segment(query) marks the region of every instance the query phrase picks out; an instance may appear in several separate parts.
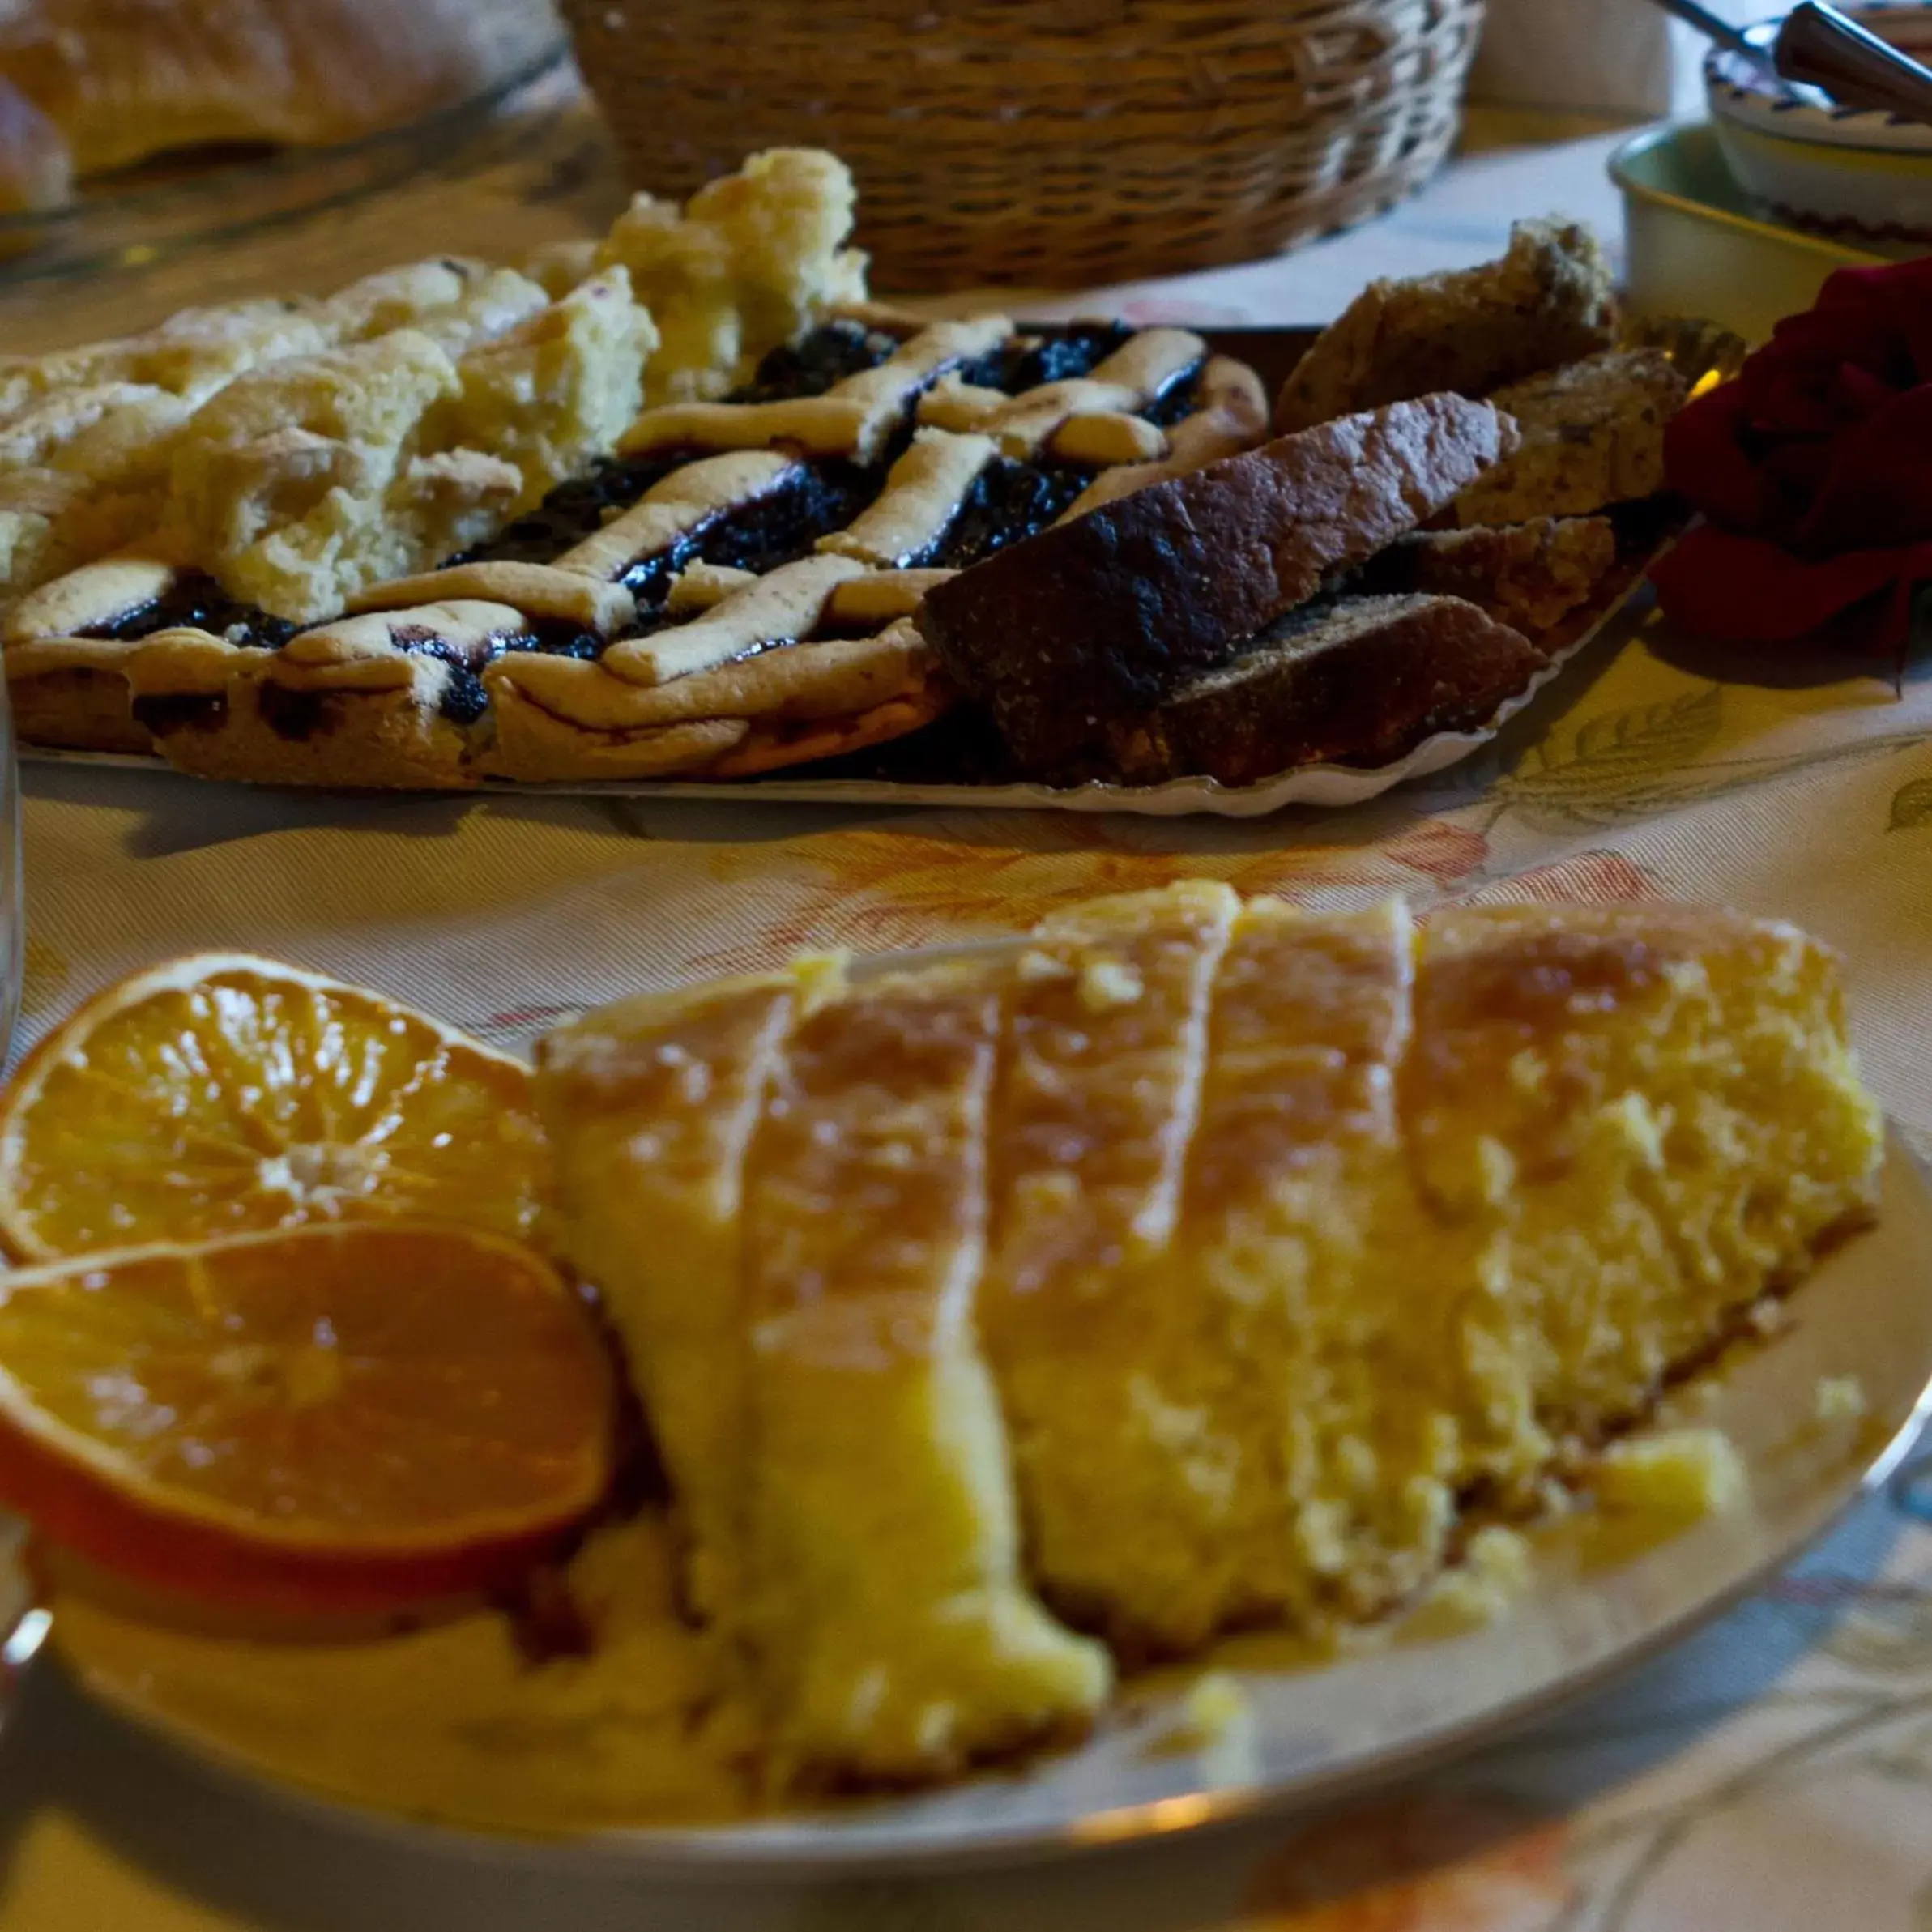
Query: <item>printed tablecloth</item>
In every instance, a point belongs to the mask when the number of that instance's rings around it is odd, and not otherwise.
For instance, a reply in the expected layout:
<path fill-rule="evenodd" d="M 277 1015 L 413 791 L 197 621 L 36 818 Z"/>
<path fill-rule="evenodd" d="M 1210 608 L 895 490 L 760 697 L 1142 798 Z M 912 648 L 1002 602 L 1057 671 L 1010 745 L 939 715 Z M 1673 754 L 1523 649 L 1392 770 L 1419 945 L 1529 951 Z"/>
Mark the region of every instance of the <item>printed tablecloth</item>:
<path fill-rule="evenodd" d="M 902 945 L 1003 929 L 1074 895 L 1204 873 L 1320 906 L 1357 906 L 1382 895 L 1576 902 L 1688 897 L 1794 919 L 1845 952 L 1870 1075 L 1921 1154 L 1932 1154 L 1932 667 L 1919 662 L 1900 686 L 1840 661 L 1721 659 L 1654 629 L 1605 641 L 1476 761 L 1367 807 L 1243 823 L 510 798 L 323 798 L 217 787 L 167 775 L 29 766 L 25 826 L 30 915 L 25 1033 L 134 964 L 196 947 L 262 949 L 380 986 L 508 1044 L 617 991 L 773 963 L 800 945 Z M 1660 1662 L 1503 1746 L 1317 1821 L 1267 1824 L 1017 1873 L 927 1882 L 678 1890 L 423 1851 L 216 1779 L 86 1706 L 52 1674 L 39 1674 L 0 1738 L 0 1932 L 1932 1932 L 1932 1461 L 1921 1461 L 1777 1584 Z M 1238 321 L 1319 320 L 1371 274 L 1493 254 L 1509 217 L 1558 205 L 1604 215 L 1600 144 L 1471 162 L 1382 227 L 1282 262 L 1134 292 L 1137 309 Z"/>

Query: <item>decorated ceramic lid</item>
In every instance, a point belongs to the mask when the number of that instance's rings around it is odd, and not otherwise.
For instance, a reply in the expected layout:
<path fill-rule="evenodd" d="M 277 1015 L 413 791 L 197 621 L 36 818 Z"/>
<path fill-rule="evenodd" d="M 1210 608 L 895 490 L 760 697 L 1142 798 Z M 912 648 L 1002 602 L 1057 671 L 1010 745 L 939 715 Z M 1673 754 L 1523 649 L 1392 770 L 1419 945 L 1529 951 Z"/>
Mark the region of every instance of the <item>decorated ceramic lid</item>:
<path fill-rule="evenodd" d="M 1768 134 L 1819 144 L 1891 152 L 1932 154 L 1932 126 L 1883 111 L 1840 106 L 1817 88 L 1783 80 L 1771 70 L 1730 48 L 1715 45 L 1706 57 L 1704 73 L 1713 115 Z M 1920 61 L 1932 64 L 1932 4 L 1870 4 L 1845 9 L 1859 23 Z M 1775 19 L 1746 29 L 1746 38 L 1769 52 L 1781 23 Z"/>

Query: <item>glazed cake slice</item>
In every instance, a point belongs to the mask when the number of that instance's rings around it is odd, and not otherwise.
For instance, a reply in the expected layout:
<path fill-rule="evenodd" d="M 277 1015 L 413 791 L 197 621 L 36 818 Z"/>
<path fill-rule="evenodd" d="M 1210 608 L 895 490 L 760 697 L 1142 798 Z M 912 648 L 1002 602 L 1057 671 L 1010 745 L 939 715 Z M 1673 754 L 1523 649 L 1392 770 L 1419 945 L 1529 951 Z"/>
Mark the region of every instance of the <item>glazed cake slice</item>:
<path fill-rule="evenodd" d="M 1239 905 L 1230 889 L 1201 881 L 1159 891 L 1098 900 L 1043 923 L 1016 966 L 1006 1050 L 992 1123 L 993 1233 L 980 1318 L 1005 1407 L 1032 1561 L 1051 1597 L 1090 1625 L 1111 1629 L 1115 1567 L 1136 1560 L 1151 1497 L 1172 1478 L 1178 1446 L 1144 1430 L 1140 1375 L 1173 1325 L 1167 1267 L 1206 1059 L 1209 996 Z"/>
<path fill-rule="evenodd" d="M 924 1779 L 1086 1725 L 1107 1694 L 1106 1654 L 1052 1623 L 1023 1582 L 1001 1410 L 975 1338 L 975 1303 L 986 1249 L 987 1111 L 1001 1028 L 1001 975 L 966 965 L 896 976 L 819 997 L 795 1027 L 751 1157 L 746 1205 L 750 1414 L 744 1616 L 757 1652 L 781 1764 L 806 1778 Z"/>
<path fill-rule="evenodd" d="M 1187 1653 L 1228 1626 L 1263 1620 L 1319 1623 L 1346 1592 L 1380 1601 L 1437 1559 L 1449 1509 L 1439 1434 L 1411 1410 L 1421 1392 L 1414 1380 L 1392 1375 L 1392 1315 L 1402 1304 L 1381 1252 L 1407 1206 L 1392 1077 L 1409 1030 L 1411 928 L 1397 903 L 1367 914 L 1318 918 L 1264 899 L 1242 911 L 1213 985 L 1205 1075 L 1174 1234 L 1164 1256 L 1129 1258 L 1082 1312 L 1077 1368 L 1069 1370 L 1060 1436 L 1073 1445 L 1060 1479 L 1076 1490 L 1065 1536 L 1032 1552 L 1047 1588 L 1133 1657 Z"/>
<path fill-rule="evenodd" d="M 1472 1363 L 1506 1364 L 1493 1408 L 1533 1410 L 1536 1427 L 1484 1430 L 1484 1473 L 1508 1478 L 1547 1452 L 1549 1438 L 1591 1438 L 1645 1410 L 1670 1371 L 1709 1348 L 1768 1288 L 1791 1282 L 1823 1242 L 1870 1215 L 1883 1149 L 1883 1123 L 1847 1039 L 1840 966 L 1831 952 L 1789 926 L 1691 907 L 1516 907 L 1445 911 L 1429 923 L 1418 979 L 1416 1039 L 1401 1077 L 1405 1133 L 1427 1212 L 1468 1245 L 1469 1273 L 1458 1292 L 1474 1311 L 1465 1339 Z"/>
<path fill-rule="evenodd" d="M 1106 1656 L 1051 1623 L 1021 1580 L 1000 1411 L 975 1341 L 974 1302 L 984 1247 L 986 1111 L 1001 1018 L 998 981 L 976 970 L 898 978 L 857 993 L 822 959 L 782 975 L 621 1003 L 550 1037 L 543 1048 L 539 1095 L 557 1153 L 562 1219 L 571 1260 L 601 1291 L 650 1417 L 688 1534 L 690 1600 L 734 1642 L 769 1721 L 768 1751 L 780 1779 L 919 1781 L 1085 1725 L 1107 1692 Z"/>
<path fill-rule="evenodd" d="M 727 1617 L 743 1591 L 740 1516 L 748 1440 L 743 1363 L 748 1320 L 741 1256 L 744 1160 L 795 1016 L 802 982 L 796 974 L 716 983 L 680 992 L 644 995 L 599 1010 L 547 1038 L 539 1051 L 538 1098 L 556 1154 L 561 1228 L 573 1265 L 599 1292 L 650 1420 L 679 1508 L 689 1553 L 689 1597 L 706 1614 Z"/>
<path fill-rule="evenodd" d="M 1196 1651 L 1224 1630 L 1264 1623 L 1313 1633 L 1379 1615 L 1449 1562 L 1470 1509 L 1524 1507 L 1737 1331 L 1752 1307 L 1873 1209 L 1883 1128 L 1847 1039 L 1838 962 L 1789 927 L 1688 907 L 1445 909 L 1418 932 L 1402 905 L 1321 915 L 1199 882 L 1076 907 L 991 957 L 849 976 L 834 966 L 656 999 L 582 1021 L 546 1048 L 543 1097 L 558 1148 L 570 1246 L 611 1301 L 695 1534 L 706 1599 L 749 1667 L 780 1780 L 930 1779 L 1081 1727 L 1107 1695 L 1108 1659 L 1043 1610 L 1102 1636 L 1127 1664 Z"/>

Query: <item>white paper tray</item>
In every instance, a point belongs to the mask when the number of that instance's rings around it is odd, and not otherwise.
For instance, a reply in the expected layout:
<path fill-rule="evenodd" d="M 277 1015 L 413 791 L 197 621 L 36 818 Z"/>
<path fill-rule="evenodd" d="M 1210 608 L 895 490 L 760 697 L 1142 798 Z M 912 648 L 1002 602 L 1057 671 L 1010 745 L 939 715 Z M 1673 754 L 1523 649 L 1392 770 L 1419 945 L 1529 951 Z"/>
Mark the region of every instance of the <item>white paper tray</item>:
<path fill-rule="evenodd" d="M 920 785 L 893 781 L 799 778 L 731 783 L 658 781 L 561 782 L 535 785 L 495 780 L 435 796 L 486 795 L 639 797 L 735 804 L 867 804 L 1122 813 L 1157 817 L 1198 816 L 1246 818 L 1262 817 L 1294 804 L 1332 809 L 1362 804 L 1406 781 L 1436 774 L 1465 759 L 1491 740 L 1589 645 L 1608 635 L 1628 636 L 1647 612 L 1649 600 L 1641 574 L 1589 628 L 1563 646 L 1519 694 L 1506 701 L 1482 730 L 1433 735 L 1392 764 L 1367 769 L 1330 765 L 1305 766 L 1248 787 L 1229 787 L 1202 778 L 1136 787 L 1094 783 L 1064 789 L 1035 783 Z M 20 756 L 28 761 L 167 772 L 173 769 L 152 756 L 79 752 L 23 744 Z M 181 773 L 184 783 L 209 783 Z"/>

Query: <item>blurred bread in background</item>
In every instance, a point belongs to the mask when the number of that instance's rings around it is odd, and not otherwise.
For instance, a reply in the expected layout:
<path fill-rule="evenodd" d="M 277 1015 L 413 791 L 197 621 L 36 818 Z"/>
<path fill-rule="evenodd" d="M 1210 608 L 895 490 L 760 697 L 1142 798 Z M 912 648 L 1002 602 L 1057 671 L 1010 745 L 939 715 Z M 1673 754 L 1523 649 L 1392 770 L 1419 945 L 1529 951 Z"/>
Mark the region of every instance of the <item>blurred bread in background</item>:
<path fill-rule="evenodd" d="M 330 144 L 397 126 L 478 92 L 536 58 L 561 32 L 549 0 L 0 0 L 0 207 L 48 207 L 67 198 L 70 177 L 94 175 L 180 151 L 241 144 Z"/>
<path fill-rule="evenodd" d="M 23 94 L 4 81 L 0 81 L 0 215 L 57 207 L 71 198 L 73 173 L 70 151 L 59 129 Z"/>

